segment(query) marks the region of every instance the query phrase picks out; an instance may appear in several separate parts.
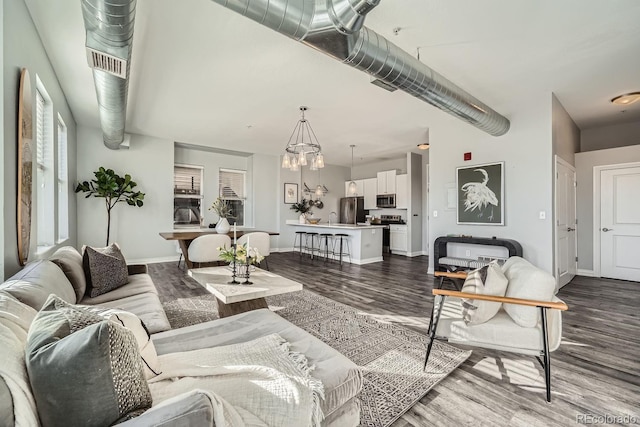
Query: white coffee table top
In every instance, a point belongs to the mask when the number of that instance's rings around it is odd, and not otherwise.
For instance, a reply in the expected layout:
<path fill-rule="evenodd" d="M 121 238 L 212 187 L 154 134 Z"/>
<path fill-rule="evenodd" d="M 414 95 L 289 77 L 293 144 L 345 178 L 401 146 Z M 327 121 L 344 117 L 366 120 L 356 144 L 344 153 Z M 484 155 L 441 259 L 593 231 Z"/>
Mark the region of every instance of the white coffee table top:
<path fill-rule="evenodd" d="M 257 268 L 250 275 L 250 281 L 254 283 L 252 285 L 232 284 L 228 284 L 232 279 L 232 272 L 228 267 L 224 266 L 218 267 L 211 267 L 192 269 L 188 271 L 189 276 L 195 280 L 224 303 L 228 304 L 292 292 L 303 290 L 302 284 L 270 272 Z M 238 277 L 236 280 L 243 282 L 244 278 Z"/>

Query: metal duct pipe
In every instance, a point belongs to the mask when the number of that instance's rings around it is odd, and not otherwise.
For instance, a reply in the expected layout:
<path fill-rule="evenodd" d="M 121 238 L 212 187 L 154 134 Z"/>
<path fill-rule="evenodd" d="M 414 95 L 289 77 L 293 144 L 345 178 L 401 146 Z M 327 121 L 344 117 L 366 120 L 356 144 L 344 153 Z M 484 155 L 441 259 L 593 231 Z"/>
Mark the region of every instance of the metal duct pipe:
<path fill-rule="evenodd" d="M 377 33 L 363 26 L 365 15 L 379 4 L 379 0 L 212 0 L 215 2 L 285 35 L 308 45 L 373 76 L 475 126 L 491 135 L 498 136 L 505 134 L 510 126 L 509 120 L 492 109 Z"/>
<path fill-rule="evenodd" d="M 82 0 L 82 8 L 87 40 L 88 56 L 93 72 L 104 144 L 111 149 L 119 149 L 124 137 L 129 76 L 134 24 L 136 4 L 136 0 Z"/>

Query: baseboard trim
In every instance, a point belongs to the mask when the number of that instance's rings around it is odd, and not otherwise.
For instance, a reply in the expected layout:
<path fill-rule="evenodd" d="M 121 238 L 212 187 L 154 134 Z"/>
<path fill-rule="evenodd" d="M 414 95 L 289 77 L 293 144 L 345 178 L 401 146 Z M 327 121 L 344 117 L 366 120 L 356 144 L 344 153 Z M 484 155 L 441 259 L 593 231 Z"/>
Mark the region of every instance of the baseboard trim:
<path fill-rule="evenodd" d="M 581 276 L 592 277 L 598 277 L 593 270 L 579 269 L 577 271 L 577 275 Z"/>
<path fill-rule="evenodd" d="M 174 256 L 161 257 L 147 258 L 131 259 L 127 259 L 127 264 L 150 264 L 166 262 L 178 262 L 180 255 L 172 255 Z"/>

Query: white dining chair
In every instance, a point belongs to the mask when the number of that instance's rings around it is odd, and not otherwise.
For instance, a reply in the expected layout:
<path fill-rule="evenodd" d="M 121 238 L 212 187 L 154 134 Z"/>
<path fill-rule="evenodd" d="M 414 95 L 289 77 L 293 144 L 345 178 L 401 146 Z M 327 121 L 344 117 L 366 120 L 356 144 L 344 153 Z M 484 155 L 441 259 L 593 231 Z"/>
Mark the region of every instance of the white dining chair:
<path fill-rule="evenodd" d="M 198 267 L 202 263 L 208 263 L 221 261 L 219 247 L 225 247 L 230 248 L 232 244 L 230 237 L 225 234 L 212 234 L 198 237 L 191 242 L 188 248 L 188 252 L 189 260 L 193 263 L 197 263 Z"/>
<path fill-rule="evenodd" d="M 266 269 L 269 270 L 267 258 L 270 254 L 270 237 L 268 233 L 264 232 L 253 232 L 242 235 L 237 241 L 237 245 L 245 245 L 249 241 L 251 247 L 258 249 L 259 254 L 265 257 L 263 261 L 265 262 Z"/>

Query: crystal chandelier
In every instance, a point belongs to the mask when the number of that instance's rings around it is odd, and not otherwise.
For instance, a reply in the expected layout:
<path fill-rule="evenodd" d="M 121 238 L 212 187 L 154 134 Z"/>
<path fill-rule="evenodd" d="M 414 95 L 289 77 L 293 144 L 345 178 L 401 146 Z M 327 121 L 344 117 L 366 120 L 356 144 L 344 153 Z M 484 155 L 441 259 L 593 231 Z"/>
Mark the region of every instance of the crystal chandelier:
<path fill-rule="evenodd" d="M 320 145 L 314 132 L 310 124 L 305 118 L 305 112 L 308 108 L 305 106 L 300 106 L 301 118 L 296 125 L 290 137 L 286 147 L 282 162 L 282 168 L 287 168 L 293 171 L 298 171 L 300 167 L 308 165 L 307 155 L 310 155 L 310 170 L 317 170 L 324 167 L 324 160 Z"/>

